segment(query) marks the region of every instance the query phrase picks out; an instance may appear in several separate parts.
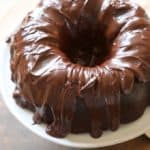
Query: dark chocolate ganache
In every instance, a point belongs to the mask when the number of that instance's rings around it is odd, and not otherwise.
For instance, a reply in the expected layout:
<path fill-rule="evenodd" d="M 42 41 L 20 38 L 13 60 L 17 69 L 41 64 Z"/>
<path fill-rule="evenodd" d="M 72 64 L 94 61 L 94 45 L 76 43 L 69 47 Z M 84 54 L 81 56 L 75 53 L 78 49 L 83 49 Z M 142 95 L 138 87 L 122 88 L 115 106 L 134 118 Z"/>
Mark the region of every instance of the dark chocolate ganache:
<path fill-rule="evenodd" d="M 24 108 L 32 110 L 34 113 L 33 119 L 35 124 L 46 122 L 47 126 L 46 132 L 51 135 L 57 137 L 64 137 L 70 133 L 89 133 L 96 138 L 101 136 L 103 130 L 117 130 L 121 123 L 127 123 L 136 120 L 143 114 L 146 107 L 150 105 L 150 21 L 144 10 L 139 6 L 128 0 L 42 0 L 39 4 L 36 9 L 31 12 L 26 16 L 17 32 L 12 36 L 10 41 L 11 53 L 11 63 L 12 79 L 16 86 L 14 94 L 17 103 Z"/>

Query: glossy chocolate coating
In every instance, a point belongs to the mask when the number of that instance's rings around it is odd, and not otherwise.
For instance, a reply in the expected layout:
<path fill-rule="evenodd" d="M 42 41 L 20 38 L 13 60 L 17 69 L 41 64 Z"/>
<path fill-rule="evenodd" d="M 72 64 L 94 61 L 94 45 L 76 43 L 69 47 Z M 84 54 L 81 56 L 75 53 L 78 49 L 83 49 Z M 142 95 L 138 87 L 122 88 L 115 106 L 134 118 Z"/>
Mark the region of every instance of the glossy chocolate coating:
<path fill-rule="evenodd" d="M 99 137 L 103 130 L 109 129 L 114 130 L 118 129 L 120 123 L 128 123 L 140 117 L 143 113 L 145 109 L 150 103 L 150 21 L 142 8 L 132 2 L 125 0 L 43 0 L 34 11 L 30 12 L 24 20 L 21 26 L 11 39 L 11 60 L 12 80 L 16 83 L 16 88 L 14 95 L 17 103 L 23 107 L 34 111 L 34 115 L 33 119 L 35 123 L 40 123 L 44 121 L 48 124 L 46 132 L 54 137 L 65 137 L 69 132 L 76 133 L 88 132 L 94 137 Z"/>

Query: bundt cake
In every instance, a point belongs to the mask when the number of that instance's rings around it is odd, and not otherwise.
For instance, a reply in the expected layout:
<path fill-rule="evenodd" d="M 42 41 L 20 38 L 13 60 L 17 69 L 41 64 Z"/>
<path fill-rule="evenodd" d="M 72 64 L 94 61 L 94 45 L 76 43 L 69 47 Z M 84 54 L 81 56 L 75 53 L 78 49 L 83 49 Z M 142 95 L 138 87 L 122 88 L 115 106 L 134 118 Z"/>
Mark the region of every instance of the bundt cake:
<path fill-rule="evenodd" d="M 143 114 L 145 109 L 150 105 L 150 21 L 144 10 L 139 6 L 128 0 L 42 0 L 34 11 L 28 13 L 17 32 L 11 36 L 10 44 L 11 50 L 11 63 L 12 79 L 16 86 L 14 94 L 17 104 L 24 108 L 32 110 L 34 113 L 33 120 L 36 125 L 44 121 L 47 125 L 46 133 L 55 137 L 64 137 L 70 133 L 90 133 L 92 137 L 96 138 L 101 136 L 103 130 L 117 130 L 121 123 L 128 123 L 137 119 Z"/>

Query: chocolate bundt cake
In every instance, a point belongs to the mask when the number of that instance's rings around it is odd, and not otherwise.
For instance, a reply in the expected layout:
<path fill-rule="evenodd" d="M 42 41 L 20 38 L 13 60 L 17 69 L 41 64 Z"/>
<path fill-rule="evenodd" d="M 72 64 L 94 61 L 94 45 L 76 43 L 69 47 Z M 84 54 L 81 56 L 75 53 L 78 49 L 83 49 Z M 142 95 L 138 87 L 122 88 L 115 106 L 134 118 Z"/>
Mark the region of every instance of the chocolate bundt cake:
<path fill-rule="evenodd" d="M 38 124 L 44 121 L 47 125 L 46 133 L 56 137 L 64 137 L 70 133 L 90 133 L 92 137 L 100 137 L 103 130 L 115 130 L 119 128 L 120 123 L 127 123 L 135 120 L 139 118 L 150 104 L 150 21 L 144 10 L 139 6 L 128 0 L 42 0 L 34 11 L 30 12 L 24 20 L 22 24 L 15 34 L 11 38 L 10 44 L 11 50 L 11 63 L 12 79 L 16 86 L 14 94 L 16 101 L 21 107 L 29 109 L 34 112 L 33 121 Z"/>

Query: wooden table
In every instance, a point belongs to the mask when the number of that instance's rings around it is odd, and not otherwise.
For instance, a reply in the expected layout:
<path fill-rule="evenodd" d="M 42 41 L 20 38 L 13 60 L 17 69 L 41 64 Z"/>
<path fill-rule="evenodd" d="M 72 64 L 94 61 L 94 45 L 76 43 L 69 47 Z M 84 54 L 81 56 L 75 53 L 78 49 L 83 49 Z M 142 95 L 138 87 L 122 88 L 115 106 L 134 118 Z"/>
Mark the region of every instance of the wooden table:
<path fill-rule="evenodd" d="M 49 142 L 40 138 L 29 131 L 18 122 L 8 111 L 8 110 L 3 103 L 0 97 L 0 150 L 70 150 L 70 148 L 66 148 Z M 33 7 L 35 2 L 39 0 L 0 0 L 0 40 L 4 39 L 6 36 L 10 34 L 11 30 L 16 23 L 15 21 L 21 19 L 25 14 L 28 9 Z M 136 139 L 126 143 L 117 145 L 116 146 L 100 149 L 96 149 L 99 150 L 146 150 L 150 150 L 150 139 L 149 139 L 144 136 L 143 136 Z M 146 0 L 136 0 L 139 2 L 149 11 L 150 9 L 147 7 L 150 7 L 150 1 Z M 24 6 L 25 7 L 20 7 L 20 6 Z"/>
<path fill-rule="evenodd" d="M 54 144 L 39 137 L 35 135 L 30 131 L 27 129 L 22 125 L 10 114 L 8 110 L 0 98 L 0 150 L 72 150 L 74 149 L 64 147 Z M 145 136 L 141 136 L 141 137 L 123 144 L 121 144 L 114 146 L 100 149 L 100 148 L 95 150 L 150 150 L 150 139 L 146 138 Z"/>

